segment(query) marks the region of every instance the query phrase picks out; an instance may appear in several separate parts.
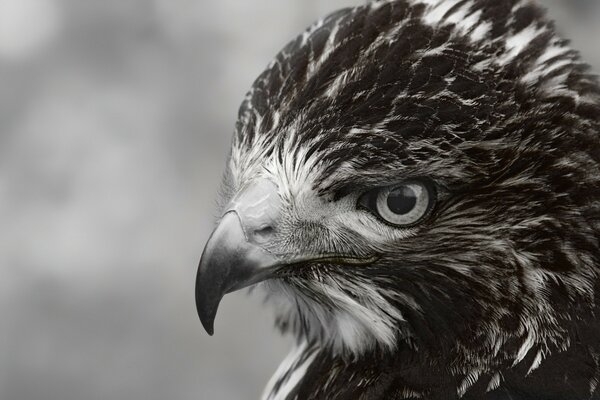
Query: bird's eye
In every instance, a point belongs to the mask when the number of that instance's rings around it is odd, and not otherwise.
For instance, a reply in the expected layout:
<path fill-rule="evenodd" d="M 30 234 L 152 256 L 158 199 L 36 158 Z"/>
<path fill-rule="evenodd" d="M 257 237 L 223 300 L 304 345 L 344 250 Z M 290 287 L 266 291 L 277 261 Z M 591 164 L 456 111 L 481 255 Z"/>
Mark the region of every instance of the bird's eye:
<path fill-rule="evenodd" d="M 398 185 L 376 189 L 363 195 L 359 201 L 359 205 L 374 213 L 386 222 L 395 226 L 404 227 L 412 226 L 422 221 L 430 212 L 435 202 L 435 191 L 432 185 L 419 181 L 408 181 Z"/>

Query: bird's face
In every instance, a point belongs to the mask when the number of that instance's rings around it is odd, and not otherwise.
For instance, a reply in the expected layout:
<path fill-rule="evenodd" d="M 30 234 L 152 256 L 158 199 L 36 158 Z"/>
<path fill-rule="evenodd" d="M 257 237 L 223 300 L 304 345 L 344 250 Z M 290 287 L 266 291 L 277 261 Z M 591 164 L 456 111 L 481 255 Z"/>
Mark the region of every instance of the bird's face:
<path fill-rule="evenodd" d="M 264 285 L 271 302 L 278 307 L 278 326 L 307 339 L 317 341 L 337 353 L 359 355 L 368 350 L 392 351 L 402 342 L 416 348 L 467 348 L 493 357 L 506 348 L 512 360 L 523 358 L 535 344 L 562 346 L 567 335 L 562 326 L 574 301 L 593 294 L 589 238 L 594 229 L 583 214 L 599 191 L 597 179 L 589 172 L 595 165 L 585 141 L 572 135 L 579 127 L 573 118 L 578 111 L 589 113 L 566 94 L 560 111 L 548 97 L 548 80 L 532 81 L 527 68 L 512 68 L 518 61 L 500 32 L 493 42 L 494 25 L 484 19 L 470 27 L 472 35 L 462 36 L 448 28 L 432 28 L 424 15 L 425 6 L 400 1 L 376 3 L 332 15 L 290 44 L 258 79 L 241 109 L 224 182 L 223 214 L 202 255 L 197 280 L 196 299 L 201 320 L 211 335 L 218 304 L 224 294 L 255 284 Z M 540 25 L 529 34 L 553 44 L 553 36 L 542 36 L 548 27 Z M 571 63 L 575 54 L 551 50 Z M 543 45 L 530 59 L 546 57 Z M 483 37 L 497 45 L 482 45 Z"/>
<path fill-rule="evenodd" d="M 299 159 L 297 150 L 282 149 L 277 156 L 261 157 L 258 163 L 247 164 L 247 152 L 243 147 L 230 163 L 225 193 L 231 193 L 226 200 L 222 218 L 205 251 L 198 276 L 200 313 L 206 328 L 212 332 L 212 321 L 220 297 L 226 292 L 264 281 L 269 293 L 280 307 L 280 323 L 312 338 L 331 341 L 337 348 L 359 352 L 365 347 L 381 346 L 387 349 L 395 347 L 398 333 L 404 320 L 402 312 L 391 304 L 400 299 L 419 309 L 414 298 L 408 293 L 398 293 L 393 287 L 398 275 L 389 264 L 410 269 L 410 263 L 402 263 L 402 243 L 410 248 L 410 238 L 417 237 L 432 215 L 443 192 L 429 177 L 380 172 L 364 182 L 348 165 L 326 180 L 347 180 L 347 186 L 327 191 L 320 157 Z"/>

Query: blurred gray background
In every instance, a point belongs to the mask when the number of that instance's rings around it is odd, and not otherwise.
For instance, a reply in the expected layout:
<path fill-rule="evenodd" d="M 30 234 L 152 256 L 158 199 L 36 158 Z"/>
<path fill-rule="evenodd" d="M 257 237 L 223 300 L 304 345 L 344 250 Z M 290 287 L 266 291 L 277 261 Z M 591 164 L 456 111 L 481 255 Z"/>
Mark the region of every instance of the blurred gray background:
<path fill-rule="evenodd" d="M 294 35 L 326 12 L 362 1 L 319 0 L 0 0 L 0 217 L 3 222 L 0 239 L 0 400 L 187 399 L 256 399 L 291 343 L 274 332 L 271 314 L 262 307 L 260 297 L 237 293 L 226 297 L 216 321 L 216 337 L 206 336 L 195 313 L 193 290 L 197 261 L 213 225 L 215 197 L 239 103 L 253 80 L 273 56 Z M 545 0 L 559 28 L 585 56 L 599 71 L 600 1 L 591 0 Z"/>

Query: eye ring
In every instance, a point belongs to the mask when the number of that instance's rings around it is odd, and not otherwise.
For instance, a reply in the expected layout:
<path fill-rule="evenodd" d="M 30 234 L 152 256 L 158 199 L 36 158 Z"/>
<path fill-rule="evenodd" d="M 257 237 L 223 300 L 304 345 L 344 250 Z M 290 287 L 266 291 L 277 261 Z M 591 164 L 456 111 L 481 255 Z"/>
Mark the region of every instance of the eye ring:
<path fill-rule="evenodd" d="M 430 214 L 436 202 L 437 193 L 433 184 L 425 180 L 409 180 L 398 184 L 379 188 L 370 191 L 362 195 L 359 200 L 358 206 L 367 210 L 384 222 L 395 227 L 402 228 L 408 228 L 419 224 Z"/>

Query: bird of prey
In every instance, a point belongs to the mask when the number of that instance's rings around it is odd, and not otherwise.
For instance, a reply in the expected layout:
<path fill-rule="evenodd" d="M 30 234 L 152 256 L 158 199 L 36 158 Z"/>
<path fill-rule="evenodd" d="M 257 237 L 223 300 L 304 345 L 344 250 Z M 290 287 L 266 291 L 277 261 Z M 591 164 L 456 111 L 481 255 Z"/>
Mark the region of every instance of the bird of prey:
<path fill-rule="evenodd" d="M 561 400 L 600 399 L 600 243 L 600 88 L 579 55 L 557 34 L 541 8 L 530 0 L 379 0 L 333 13 L 306 30 L 281 51 L 254 83 L 241 106 L 224 179 L 222 216 L 201 257 L 196 284 L 196 302 L 202 324 L 211 335 L 217 307 L 224 294 L 253 285 L 264 287 L 268 301 L 276 306 L 278 328 L 295 336 L 297 345 L 269 383 L 263 399 L 319 399 L 406 400 L 410 399 Z"/>

